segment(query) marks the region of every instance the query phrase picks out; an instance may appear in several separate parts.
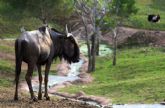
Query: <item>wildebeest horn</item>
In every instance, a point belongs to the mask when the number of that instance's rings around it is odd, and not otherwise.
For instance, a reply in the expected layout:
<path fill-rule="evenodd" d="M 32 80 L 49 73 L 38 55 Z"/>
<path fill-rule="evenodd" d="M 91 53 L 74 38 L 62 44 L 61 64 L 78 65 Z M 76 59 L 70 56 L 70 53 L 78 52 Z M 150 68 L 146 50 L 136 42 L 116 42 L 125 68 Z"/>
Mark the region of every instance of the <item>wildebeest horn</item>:
<path fill-rule="evenodd" d="M 68 28 L 66 23 L 66 34 L 68 37 Z"/>
<path fill-rule="evenodd" d="M 71 32 L 70 34 L 68 31 L 67 23 L 66 25 L 66 33 L 67 37 L 73 36 Z"/>
<path fill-rule="evenodd" d="M 20 29 L 22 33 L 26 31 L 24 27 L 25 26 L 21 27 Z"/>

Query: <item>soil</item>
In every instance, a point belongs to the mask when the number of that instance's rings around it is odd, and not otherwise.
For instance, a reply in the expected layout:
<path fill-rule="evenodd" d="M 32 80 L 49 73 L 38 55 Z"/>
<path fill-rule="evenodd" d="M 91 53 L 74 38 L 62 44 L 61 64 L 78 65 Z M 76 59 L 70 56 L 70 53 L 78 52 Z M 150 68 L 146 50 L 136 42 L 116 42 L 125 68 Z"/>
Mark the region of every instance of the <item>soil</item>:
<path fill-rule="evenodd" d="M 147 35 L 155 37 L 156 39 L 155 43 L 152 44 L 154 44 L 162 46 L 165 46 L 165 31 L 152 30 L 138 29 L 126 27 L 119 27 L 118 30 L 117 38 L 118 44 L 121 44 L 125 42 L 125 41 L 128 37 L 132 37 L 133 35 L 134 34 L 138 32 L 143 32 Z M 103 36 L 101 38 L 102 40 L 107 42 L 108 44 L 112 45 L 113 43 L 113 36 L 111 32 L 110 32 L 103 34 Z"/>
<path fill-rule="evenodd" d="M 51 100 L 49 101 L 43 100 L 45 99 L 41 100 L 40 100 L 36 102 L 32 102 L 30 99 L 28 94 L 22 93 L 19 94 L 19 99 L 18 101 L 14 101 L 13 99 L 14 93 L 14 89 L 12 88 L 8 88 L 4 89 L 5 88 L 1 89 L 0 90 L 0 94 L 1 92 L 0 99 L 0 108 L 95 108 L 95 107 L 88 105 L 84 103 L 77 102 L 65 99 L 59 99 L 51 97 Z"/>

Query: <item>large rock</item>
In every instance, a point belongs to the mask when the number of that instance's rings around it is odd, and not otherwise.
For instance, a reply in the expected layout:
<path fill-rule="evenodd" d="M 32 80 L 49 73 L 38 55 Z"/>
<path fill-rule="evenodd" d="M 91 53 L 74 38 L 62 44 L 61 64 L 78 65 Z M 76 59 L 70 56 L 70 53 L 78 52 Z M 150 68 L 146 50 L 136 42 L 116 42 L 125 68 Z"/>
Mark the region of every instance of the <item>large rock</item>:
<path fill-rule="evenodd" d="M 57 72 L 57 75 L 62 76 L 67 76 L 70 68 L 68 63 L 64 61 L 62 61 L 60 65 L 59 63 L 56 68 Z"/>

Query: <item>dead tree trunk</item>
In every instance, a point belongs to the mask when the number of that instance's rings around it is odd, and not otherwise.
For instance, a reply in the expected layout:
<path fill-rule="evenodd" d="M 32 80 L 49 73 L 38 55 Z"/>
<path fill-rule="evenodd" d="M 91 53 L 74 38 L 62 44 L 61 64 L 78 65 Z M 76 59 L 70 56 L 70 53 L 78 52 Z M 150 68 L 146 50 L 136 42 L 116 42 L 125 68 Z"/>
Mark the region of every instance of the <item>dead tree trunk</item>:
<path fill-rule="evenodd" d="M 86 41 L 87 48 L 88 52 L 88 72 L 91 72 L 92 70 L 93 65 L 92 67 L 92 61 L 91 48 L 90 41 L 89 37 L 90 37 L 88 33 L 87 25 L 87 21 L 85 19 L 83 13 L 81 16 L 83 24 L 85 29 Z"/>
<path fill-rule="evenodd" d="M 116 64 L 116 59 L 117 45 L 117 29 L 116 27 L 113 31 L 113 63 L 112 63 L 114 67 Z"/>

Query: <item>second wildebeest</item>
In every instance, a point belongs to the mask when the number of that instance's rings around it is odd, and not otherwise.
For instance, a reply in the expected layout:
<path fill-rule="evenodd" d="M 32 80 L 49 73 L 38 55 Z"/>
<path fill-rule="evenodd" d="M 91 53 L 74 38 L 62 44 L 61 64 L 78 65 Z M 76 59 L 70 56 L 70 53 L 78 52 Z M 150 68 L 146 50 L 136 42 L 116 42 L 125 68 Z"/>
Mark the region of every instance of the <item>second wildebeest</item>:
<path fill-rule="evenodd" d="M 31 80 L 33 72 L 35 66 L 37 66 L 38 70 L 39 78 L 39 87 L 38 98 L 39 100 L 42 99 L 42 92 L 41 88 L 42 82 L 41 65 L 46 65 L 45 68 L 45 80 L 44 78 L 45 86 L 45 92 L 44 96 L 46 97 L 46 101 L 50 99 L 48 95 L 47 86 L 48 80 L 48 76 L 51 64 L 54 58 L 60 57 L 60 59 L 64 58 L 68 63 L 77 62 L 79 61 L 79 48 L 73 36 L 68 36 L 68 34 L 63 34 L 52 28 L 46 27 L 48 26 L 42 26 L 44 27 L 40 27 L 38 30 L 30 31 L 24 31 L 18 39 L 16 39 L 15 44 L 16 68 L 15 73 L 15 78 L 16 86 L 14 100 L 18 100 L 18 88 L 19 78 L 21 71 L 21 67 L 22 61 L 26 62 L 28 66 L 28 69 L 25 78 L 27 82 L 29 89 L 30 94 L 33 101 L 37 101 L 37 99 L 34 94 L 31 82 Z"/>
<path fill-rule="evenodd" d="M 160 21 L 160 15 L 158 14 L 159 15 L 151 14 L 149 15 L 148 16 L 148 21 L 151 22 L 156 23 Z"/>

